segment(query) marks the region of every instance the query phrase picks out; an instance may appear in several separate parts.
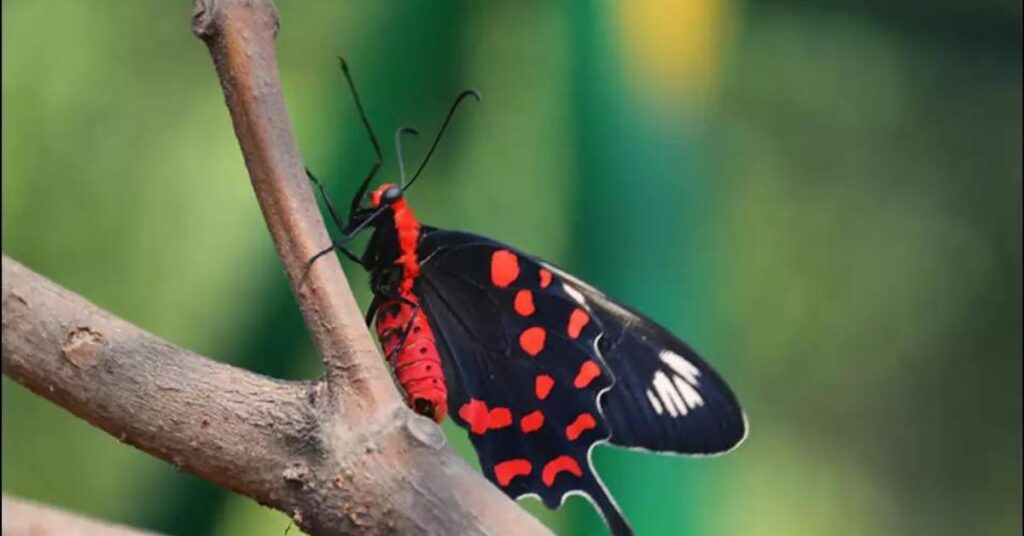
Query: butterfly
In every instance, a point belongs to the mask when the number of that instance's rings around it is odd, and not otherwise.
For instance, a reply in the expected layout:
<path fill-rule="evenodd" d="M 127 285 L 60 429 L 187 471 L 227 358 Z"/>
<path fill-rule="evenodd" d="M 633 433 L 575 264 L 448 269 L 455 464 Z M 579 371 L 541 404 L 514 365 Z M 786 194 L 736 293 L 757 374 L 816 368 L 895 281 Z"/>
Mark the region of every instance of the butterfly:
<path fill-rule="evenodd" d="M 591 461 L 592 449 L 600 444 L 665 453 L 707 456 L 736 448 L 747 435 L 747 420 L 734 393 L 718 374 L 691 347 L 658 324 L 556 266 L 496 240 L 465 232 L 440 229 L 420 224 L 404 194 L 420 176 L 459 105 L 468 97 L 481 98 L 474 89 L 458 95 L 418 170 L 407 183 L 401 157 L 401 136 L 417 133 L 408 127 L 396 131 L 400 184 L 387 183 L 368 191 L 383 160 L 379 143 L 368 120 L 344 59 L 340 64 L 377 157 L 351 201 L 347 218 L 340 218 L 321 182 L 309 171 L 343 237 L 309 261 L 336 250 L 368 270 L 374 297 L 367 313 L 409 405 L 414 411 L 440 422 L 448 415 L 468 433 L 486 477 L 510 497 L 536 496 L 549 508 L 558 508 L 569 495 L 582 495 L 595 506 L 615 536 L 633 534 L 629 523 L 602 482 Z M 349 250 L 348 242 L 365 231 L 371 235 L 362 255 Z"/>

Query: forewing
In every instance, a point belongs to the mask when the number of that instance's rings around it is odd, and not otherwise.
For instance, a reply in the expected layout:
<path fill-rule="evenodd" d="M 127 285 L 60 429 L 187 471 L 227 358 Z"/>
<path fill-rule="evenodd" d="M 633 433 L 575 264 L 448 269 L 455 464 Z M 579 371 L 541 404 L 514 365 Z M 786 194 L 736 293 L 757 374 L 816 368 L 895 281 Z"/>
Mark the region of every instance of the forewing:
<path fill-rule="evenodd" d="M 468 296 L 485 296 L 489 306 L 468 305 L 469 318 L 479 318 L 473 329 L 463 330 L 479 346 L 493 345 L 504 339 L 501 333 L 513 333 L 505 325 L 511 309 L 506 302 L 511 293 L 493 284 L 489 270 L 490 255 L 495 251 L 510 251 L 517 257 L 523 279 L 517 282 L 524 288 L 533 287 L 534 299 L 549 300 L 560 308 L 558 314 L 565 315 L 565 308 L 585 310 L 589 318 L 586 332 L 575 341 L 581 350 L 590 352 L 616 382 L 600 399 L 602 418 L 611 433 L 609 443 L 619 446 L 679 454 L 706 455 L 724 452 L 737 446 L 747 435 L 746 418 L 733 392 L 721 378 L 691 347 L 645 316 L 612 300 L 602 292 L 558 268 L 489 239 L 467 233 L 430 229 L 421 245 L 424 252 L 424 273 L 431 282 L 458 280 L 463 283 L 451 285 L 453 292 Z M 542 286 L 538 274 L 544 271 L 551 273 Z M 479 304 L 483 298 L 458 302 Z M 550 321 L 555 326 L 561 319 L 553 316 Z M 501 317 L 501 324 L 485 320 Z M 507 348 L 516 341 L 500 342 Z M 492 356 L 470 362 L 488 361 Z"/>
<path fill-rule="evenodd" d="M 601 355 L 616 377 L 616 385 L 602 400 L 602 410 L 612 431 L 610 443 L 618 446 L 689 455 L 710 455 L 725 452 L 739 445 L 747 434 L 746 418 L 735 396 L 727 384 L 691 347 L 645 316 L 616 302 L 597 289 L 554 266 L 544 264 L 569 294 L 591 313 L 602 327 Z"/>

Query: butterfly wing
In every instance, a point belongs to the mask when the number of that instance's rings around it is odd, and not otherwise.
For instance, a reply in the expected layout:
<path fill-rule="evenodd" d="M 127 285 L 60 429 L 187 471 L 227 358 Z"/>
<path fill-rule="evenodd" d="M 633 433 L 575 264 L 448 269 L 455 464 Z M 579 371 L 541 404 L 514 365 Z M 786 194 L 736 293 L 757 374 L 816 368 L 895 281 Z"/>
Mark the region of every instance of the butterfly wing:
<path fill-rule="evenodd" d="M 493 240 L 467 233 L 426 228 L 419 247 L 422 271 L 415 289 L 437 336 L 449 390 L 449 413 L 458 424 L 468 430 L 486 476 L 513 498 L 534 494 L 554 509 L 571 493 L 586 495 L 601 510 L 615 534 L 629 534 L 630 529 L 590 463 L 591 447 L 604 441 L 620 446 L 687 454 L 710 454 L 733 448 L 745 435 L 746 423 L 736 399 L 726 384 L 690 347 L 647 318 L 611 300 L 601 292 L 557 268 Z M 534 423 L 536 412 L 543 414 L 543 426 L 534 430 Z"/>
<path fill-rule="evenodd" d="M 726 452 L 738 446 L 747 435 L 747 422 L 738 400 L 723 379 L 687 344 L 647 317 L 614 301 L 597 289 L 554 266 L 542 262 L 543 266 L 552 272 L 566 291 L 591 312 L 602 327 L 601 355 L 616 377 L 616 385 L 602 400 L 602 409 L 612 431 L 610 443 L 617 446 L 688 455 L 711 455 Z"/>
<path fill-rule="evenodd" d="M 426 234 L 420 248 L 423 253 L 422 271 L 415 290 L 434 330 L 448 386 L 449 413 L 457 424 L 468 430 L 486 477 L 511 497 L 537 496 L 550 508 L 557 508 L 569 494 L 580 494 L 594 502 L 616 535 L 632 534 L 631 529 L 594 470 L 589 456 L 594 445 L 606 441 L 611 433 L 599 409 L 599 399 L 613 384 L 614 379 L 592 345 L 600 330 L 570 296 L 559 289 L 543 284 L 541 265 L 493 242 L 474 242 L 471 235 L 438 231 Z"/>

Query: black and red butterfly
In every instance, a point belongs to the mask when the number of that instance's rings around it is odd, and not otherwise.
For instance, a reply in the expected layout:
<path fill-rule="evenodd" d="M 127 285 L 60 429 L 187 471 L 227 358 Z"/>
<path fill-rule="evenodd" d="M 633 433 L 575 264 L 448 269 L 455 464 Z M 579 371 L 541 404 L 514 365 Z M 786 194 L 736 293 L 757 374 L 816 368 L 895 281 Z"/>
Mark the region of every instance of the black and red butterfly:
<path fill-rule="evenodd" d="M 368 325 L 376 318 L 376 331 L 410 407 L 440 423 L 447 414 L 468 431 L 486 477 L 511 497 L 536 496 L 550 508 L 558 508 L 569 495 L 579 494 L 593 502 L 615 535 L 633 534 L 631 528 L 591 464 L 591 449 L 600 444 L 687 455 L 709 455 L 733 449 L 745 438 L 746 419 L 731 389 L 694 350 L 661 326 L 555 266 L 494 240 L 468 233 L 421 226 L 403 195 L 422 172 L 459 103 L 477 93 L 469 89 L 456 99 L 428 153 L 410 181 L 406 182 L 398 149 L 401 185 L 385 184 L 370 192 L 368 207 L 362 203 L 382 160 L 380 146 L 363 110 L 344 60 L 341 65 L 375 152 L 376 161 L 351 201 L 348 217 L 342 222 L 319 181 L 312 176 L 344 237 L 312 259 L 338 250 L 369 271 L 374 298 L 367 314 Z M 372 233 L 364 254 L 356 255 L 347 248 L 348 241 L 368 228 Z M 396 146 L 404 135 L 416 132 L 406 127 L 396 132 Z"/>

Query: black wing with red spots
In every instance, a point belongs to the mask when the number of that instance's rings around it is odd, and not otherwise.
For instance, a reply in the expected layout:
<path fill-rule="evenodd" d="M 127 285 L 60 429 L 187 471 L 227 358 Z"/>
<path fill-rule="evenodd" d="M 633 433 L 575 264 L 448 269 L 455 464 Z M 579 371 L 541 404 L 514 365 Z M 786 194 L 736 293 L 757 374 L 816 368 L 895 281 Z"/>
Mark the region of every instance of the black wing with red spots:
<path fill-rule="evenodd" d="M 599 398 L 613 385 L 614 379 L 593 345 L 602 330 L 584 309 L 560 287 L 554 285 L 551 272 L 529 258 L 493 242 L 467 234 L 433 230 L 427 233 L 420 245 L 422 273 L 414 289 L 436 334 L 449 390 L 449 415 L 468 432 L 486 477 L 513 498 L 535 494 L 550 508 L 557 508 L 569 494 L 584 494 L 598 507 L 615 535 L 632 534 L 631 529 L 589 462 L 592 446 L 608 440 L 611 432 L 599 408 Z"/>
<path fill-rule="evenodd" d="M 687 345 L 654 322 L 612 300 L 599 291 L 563 271 L 493 240 L 467 233 L 427 229 L 419 245 L 422 273 L 414 292 L 419 295 L 436 334 L 449 389 L 449 414 L 469 432 L 487 477 L 513 497 L 536 493 L 551 508 L 557 507 L 569 492 L 586 494 L 602 512 L 615 534 L 632 532 L 590 464 L 590 448 L 599 443 L 681 454 L 714 454 L 734 448 L 746 434 L 746 421 L 734 394 L 719 376 Z M 544 468 L 561 469 L 551 484 Z M 543 414 L 543 426 L 534 431 L 533 421 Z M 573 439 L 576 430 L 586 430 Z"/>
<path fill-rule="evenodd" d="M 611 445 L 686 455 L 711 455 L 723 453 L 737 447 L 747 435 L 747 421 L 739 403 L 729 386 L 692 348 L 658 324 L 632 309 L 615 302 L 600 291 L 556 267 L 543 264 L 579 301 L 602 327 L 601 355 L 616 377 L 616 385 L 601 401 L 603 413 L 612 432 Z"/>

